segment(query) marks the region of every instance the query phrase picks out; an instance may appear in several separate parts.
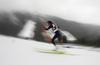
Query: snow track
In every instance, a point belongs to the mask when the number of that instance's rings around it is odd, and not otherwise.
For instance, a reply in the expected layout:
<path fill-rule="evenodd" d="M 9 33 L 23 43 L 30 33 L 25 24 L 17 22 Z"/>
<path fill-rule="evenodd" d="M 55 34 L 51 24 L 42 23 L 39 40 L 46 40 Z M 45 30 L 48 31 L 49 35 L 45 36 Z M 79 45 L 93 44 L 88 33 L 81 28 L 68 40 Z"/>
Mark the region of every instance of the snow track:
<path fill-rule="evenodd" d="M 34 41 L 30 40 L 26 40 L 12 37 L 4 36 L 0 35 L 0 65 L 100 65 L 100 52 L 91 51 L 84 49 L 68 48 L 66 48 L 66 50 L 67 52 L 75 54 L 76 55 L 63 55 L 55 54 L 41 53 L 34 50 L 33 48 L 43 48 L 48 49 L 52 49 L 55 47 L 51 44 L 49 44 L 41 42 Z"/>

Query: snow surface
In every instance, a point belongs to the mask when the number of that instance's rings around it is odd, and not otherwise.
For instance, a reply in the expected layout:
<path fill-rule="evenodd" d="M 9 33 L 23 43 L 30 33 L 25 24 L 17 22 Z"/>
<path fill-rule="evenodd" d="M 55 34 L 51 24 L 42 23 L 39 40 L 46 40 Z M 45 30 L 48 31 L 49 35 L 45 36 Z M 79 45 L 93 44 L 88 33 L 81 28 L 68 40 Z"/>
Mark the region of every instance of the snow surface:
<path fill-rule="evenodd" d="M 0 65 L 100 65 L 100 52 L 88 50 L 86 49 L 68 48 L 65 48 L 66 52 L 71 53 L 76 55 L 65 55 L 55 54 L 43 53 L 35 51 L 34 48 L 38 48 L 42 49 L 40 48 L 48 49 L 52 49 L 55 47 L 51 44 L 45 43 L 44 42 L 40 42 L 32 40 L 26 40 L 18 38 L 11 37 L 7 36 L 0 35 Z"/>
<path fill-rule="evenodd" d="M 36 27 L 36 25 L 35 27 L 36 22 L 29 20 L 28 20 L 21 31 L 18 33 L 18 36 L 24 38 L 33 38 L 35 34 L 34 32 Z"/>
<path fill-rule="evenodd" d="M 60 31 L 68 38 L 66 39 L 72 41 L 77 40 L 72 34 L 66 31 Z"/>

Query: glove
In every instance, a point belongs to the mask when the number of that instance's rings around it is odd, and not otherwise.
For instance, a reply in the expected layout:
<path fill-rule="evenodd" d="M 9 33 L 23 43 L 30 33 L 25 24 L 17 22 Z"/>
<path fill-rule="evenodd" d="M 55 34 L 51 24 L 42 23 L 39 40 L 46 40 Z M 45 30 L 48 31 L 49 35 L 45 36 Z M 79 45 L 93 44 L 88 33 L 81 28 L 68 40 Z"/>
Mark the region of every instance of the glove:
<path fill-rule="evenodd" d="M 46 27 L 44 26 L 45 31 L 46 29 Z"/>

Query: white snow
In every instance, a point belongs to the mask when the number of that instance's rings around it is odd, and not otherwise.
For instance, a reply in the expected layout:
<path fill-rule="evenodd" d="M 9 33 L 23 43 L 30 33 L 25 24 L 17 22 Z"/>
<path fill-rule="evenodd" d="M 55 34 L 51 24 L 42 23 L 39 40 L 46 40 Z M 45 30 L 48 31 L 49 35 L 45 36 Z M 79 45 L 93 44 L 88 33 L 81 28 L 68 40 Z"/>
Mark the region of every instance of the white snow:
<path fill-rule="evenodd" d="M 72 34 L 66 31 L 60 31 L 68 38 L 66 39 L 72 41 L 77 40 Z"/>
<path fill-rule="evenodd" d="M 35 34 L 34 32 L 36 27 L 35 24 L 37 23 L 30 20 L 28 20 L 21 31 L 18 33 L 18 36 L 24 38 L 33 38 Z"/>
<path fill-rule="evenodd" d="M 63 55 L 55 54 L 43 53 L 35 51 L 34 48 L 39 48 L 52 49 L 55 47 L 51 44 L 46 43 L 42 42 L 38 42 L 33 40 L 26 40 L 17 38 L 11 37 L 0 35 L 0 65 L 100 65 L 100 52 L 95 51 L 91 51 L 86 49 L 68 48 L 64 49 L 69 53 L 76 54 L 74 55 Z"/>

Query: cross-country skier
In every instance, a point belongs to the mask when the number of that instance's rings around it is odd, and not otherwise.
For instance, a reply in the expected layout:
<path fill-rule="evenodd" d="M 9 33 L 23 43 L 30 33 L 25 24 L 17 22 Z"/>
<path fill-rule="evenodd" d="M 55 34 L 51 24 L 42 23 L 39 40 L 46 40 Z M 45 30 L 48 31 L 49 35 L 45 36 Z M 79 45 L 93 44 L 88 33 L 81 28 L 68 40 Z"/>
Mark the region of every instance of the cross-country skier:
<path fill-rule="evenodd" d="M 61 38 L 61 33 L 59 31 L 58 26 L 51 21 L 47 21 L 49 27 L 47 28 L 45 28 L 45 30 L 49 30 L 51 27 L 52 29 L 55 34 L 52 39 L 52 43 L 53 43 L 55 47 L 56 45 L 54 41 L 57 37 L 59 41 L 59 43 L 62 43 Z"/>

